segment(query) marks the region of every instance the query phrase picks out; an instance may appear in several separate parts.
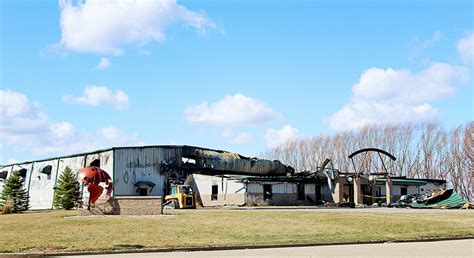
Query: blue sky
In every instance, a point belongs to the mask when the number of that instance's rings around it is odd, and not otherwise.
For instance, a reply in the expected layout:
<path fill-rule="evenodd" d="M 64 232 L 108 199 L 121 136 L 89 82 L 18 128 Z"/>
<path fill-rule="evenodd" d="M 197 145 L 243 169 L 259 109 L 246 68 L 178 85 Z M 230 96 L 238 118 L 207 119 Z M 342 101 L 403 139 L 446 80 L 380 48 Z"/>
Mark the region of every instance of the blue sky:
<path fill-rule="evenodd" d="M 254 156 L 289 139 L 358 129 L 367 124 L 438 122 L 447 128 L 472 121 L 473 103 L 472 67 L 473 63 L 473 3 L 469 1 L 364 1 L 356 3 L 348 1 L 169 1 L 160 3 L 151 1 L 19 1 L 7 0 L 1 2 L 0 163 L 18 160 L 42 158 L 114 146 L 153 144 L 187 144 L 239 152 L 245 155 Z"/>

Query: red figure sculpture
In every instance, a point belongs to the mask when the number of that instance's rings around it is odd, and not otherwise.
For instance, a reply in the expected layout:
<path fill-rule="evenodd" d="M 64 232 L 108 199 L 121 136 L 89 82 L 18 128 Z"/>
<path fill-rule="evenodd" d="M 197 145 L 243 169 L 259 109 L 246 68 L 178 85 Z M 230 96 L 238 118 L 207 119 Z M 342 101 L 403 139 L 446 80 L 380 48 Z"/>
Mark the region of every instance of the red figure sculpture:
<path fill-rule="evenodd" d="M 79 170 L 78 174 L 80 181 L 82 181 L 87 188 L 90 194 L 89 201 L 89 205 L 95 203 L 101 195 L 104 189 L 107 189 L 106 196 L 107 200 L 109 198 L 113 188 L 113 183 L 108 173 L 98 167 L 90 166 Z"/>

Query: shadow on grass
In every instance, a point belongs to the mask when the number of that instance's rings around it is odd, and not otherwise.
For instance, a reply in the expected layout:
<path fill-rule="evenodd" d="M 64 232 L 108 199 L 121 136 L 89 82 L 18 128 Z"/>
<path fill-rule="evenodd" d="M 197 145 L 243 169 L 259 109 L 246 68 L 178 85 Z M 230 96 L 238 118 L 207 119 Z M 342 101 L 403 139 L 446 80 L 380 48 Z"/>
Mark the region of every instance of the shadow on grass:
<path fill-rule="evenodd" d="M 115 244 L 114 247 L 117 247 L 119 249 L 141 249 L 145 247 L 144 245 L 136 244 Z"/>

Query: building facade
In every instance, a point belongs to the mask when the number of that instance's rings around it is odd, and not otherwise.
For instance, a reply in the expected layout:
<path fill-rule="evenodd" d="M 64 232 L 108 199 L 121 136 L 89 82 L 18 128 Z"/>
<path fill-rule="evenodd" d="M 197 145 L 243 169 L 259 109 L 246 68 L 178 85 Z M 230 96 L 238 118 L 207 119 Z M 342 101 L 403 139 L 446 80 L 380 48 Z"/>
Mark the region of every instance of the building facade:
<path fill-rule="evenodd" d="M 109 174 L 113 182 L 113 189 L 112 196 L 117 197 L 152 196 L 161 196 L 166 188 L 165 182 L 172 180 L 176 181 L 183 180 L 191 173 L 210 174 L 233 174 L 262 175 L 266 174 L 277 175 L 284 175 L 292 169 L 279 162 L 245 157 L 238 154 L 225 151 L 189 146 L 161 145 L 157 146 L 127 147 L 119 147 L 41 160 L 23 162 L 14 164 L 0 166 L 0 191 L 5 180 L 15 172 L 20 173 L 24 180 L 24 186 L 30 197 L 30 209 L 53 209 L 54 188 L 59 177 L 68 166 L 76 175 L 80 169 L 89 166 L 98 166 Z M 87 203 L 89 192 L 82 187 L 82 202 Z M 145 186 L 142 182 L 152 183 Z M 101 199 L 105 198 L 105 191 Z M 145 190 L 140 187 L 147 187 Z"/>

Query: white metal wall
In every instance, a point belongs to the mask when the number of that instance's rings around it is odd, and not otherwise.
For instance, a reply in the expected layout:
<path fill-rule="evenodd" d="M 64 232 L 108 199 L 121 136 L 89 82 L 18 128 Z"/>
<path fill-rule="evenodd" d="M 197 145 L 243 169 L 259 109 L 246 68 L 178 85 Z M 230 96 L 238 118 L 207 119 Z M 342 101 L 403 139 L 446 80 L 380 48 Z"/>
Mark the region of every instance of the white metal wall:
<path fill-rule="evenodd" d="M 218 185 L 218 194 L 226 194 L 245 193 L 245 184 L 241 182 L 234 179 L 230 179 L 225 177 L 213 176 L 198 174 L 193 174 L 194 181 L 200 192 L 198 193 L 208 195 L 212 194 L 212 185 Z"/>
<path fill-rule="evenodd" d="M 204 175 L 200 174 L 193 174 L 192 177 L 191 182 L 189 182 L 193 188 L 199 195 L 203 205 L 206 206 L 212 206 L 235 205 L 241 205 L 245 204 L 245 184 L 239 181 L 225 177 Z M 212 186 L 217 184 L 218 192 L 217 200 L 212 200 L 211 196 L 212 194 Z"/>
<path fill-rule="evenodd" d="M 263 192 L 263 184 L 271 184 L 272 186 L 272 193 L 275 194 L 296 194 L 297 192 L 297 187 L 296 183 L 291 183 L 271 182 L 267 182 L 263 183 L 249 183 L 248 186 L 248 193 L 257 194 L 262 194 Z M 314 187 L 313 189 L 313 195 L 314 193 Z M 306 186 L 305 189 L 307 188 Z"/>
<path fill-rule="evenodd" d="M 114 195 L 121 196 L 128 196 L 139 195 L 136 191 L 138 189 L 133 185 L 137 182 L 142 181 L 148 181 L 154 183 L 155 186 L 149 195 L 157 196 L 162 194 L 163 189 L 163 185 L 165 178 L 164 174 L 161 170 L 161 164 L 163 163 L 170 164 L 177 161 L 178 158 L 181 159 L 180 150 L 181 149 L 177 148 L 145 147 L 147 148 L 133 148 L 117 149 L 114 154 L 115 164 Z"/>
<path fill-rule="evenodd" d="M 29 190 L 29 194 L 30 198 L 29 202 L 31 210 L 42 209 L 51 209 L 53 204 L 54 188 L 58 164 L 57 160 L 51 160 L 39 162 L 34 162 L 33 170 L 31 174 L 31 178 Z M 52 167 L 50 176 L 41 172 L 48 164 Z"/>
<path fill-rule="evenodd" d="M 24 185 L 25 189 L 29 189 L 30 180 L 31 176 L 31 172 L 33 167 L 33 163 L 26 163 L 24 164 L 17 164 L 13 165 L 13 169 L 12 172 L 18 171 L 22 169 L 26 169 L 27 173 L 26 172 L 26 177 L 23 179 L 25 180 Z M 14 173 L 9 173 L 8 177 L 7 178 L 11 176 Z"/>
<path fill-rule="evenodd" d="M 406 186 L 396 185 L 392 185 L 392 196 L 400 196 L 401 194 L 401 189 L 402 187 L 406 187 L 407 189 L 407 194 L 410 195 L 415 194 L 419 194 L 420 192 L 419 190 L 420 186 Z M 381 190 L 381 194 L 379 194 L 383 196 L 386 195 L 386 186 L 384 185 L 378 185 L 379 189 Z M 395 199 L 394 201 L 396 201 Z"/>
<path fill-rule="evenodd" d="M 6 171 L 7 173 L 7 177 L 6 179 L 5 177 L 5 182 L 6 180 L 10 175 L 12 171 L 12 166 L 5 166 L 0 169 L 0 172 Z M 0 194 L 3 188 L 4 182 L 4 180 L 0 179 Z"/>

